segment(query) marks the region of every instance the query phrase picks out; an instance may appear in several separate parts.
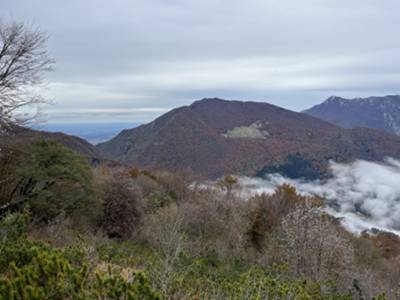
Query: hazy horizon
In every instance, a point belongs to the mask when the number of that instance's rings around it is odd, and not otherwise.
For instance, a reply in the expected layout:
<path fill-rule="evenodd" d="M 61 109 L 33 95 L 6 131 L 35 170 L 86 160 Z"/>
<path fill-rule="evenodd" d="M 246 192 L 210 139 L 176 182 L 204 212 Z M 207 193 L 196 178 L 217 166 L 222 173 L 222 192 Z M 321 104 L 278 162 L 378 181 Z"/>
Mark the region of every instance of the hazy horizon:
<path fill-rule="evenodd" d="M 54 71 L 47 77 L 48 83 L 45 93 L 55 103 L 43 109 L 48 122 L 95 123 L 124 122 L 145 123 L 174 107 L 190 104 L 194 100 L 209 97 L 244 100 L 265 101 L 291 110 L 300 111 L 318 103 L 333 95 L 348 98 L 400 94 L 400 43 L 396 37 L 400 21 L 397 17 L 400 2 L 391 0 L 383 2 L 354 0 L 339 3 L 333 0 L 279 1 L 265 1 L 257 0 L 245 3 L 237 1 L 187 1 L 177 0 L 166 2 L 157 0 L 145 1 L 78 1 L 58 2 L 47 0 L 3 0 L 0 4 L 0 19 L 24 21 L 48 33 L 48 52 L 57 61 Z"/>
<path fill-rule="evenodd" d="M 123 130 L 128 129 L 134 128 L 140 125 L 139 123 L 135 123 L 131 122 L 127 123 L 120 122 L 100 123 L 90 123 L 86 122 L 78 123 L 51 123 L 47 122 L 47 123 L 33 125 L 33 129 L 42 130 L 50 132 L 61 132 L 73 136 L 77 136 L 86 140 L 94 145 L 107 141 L 111 139 Z"/>

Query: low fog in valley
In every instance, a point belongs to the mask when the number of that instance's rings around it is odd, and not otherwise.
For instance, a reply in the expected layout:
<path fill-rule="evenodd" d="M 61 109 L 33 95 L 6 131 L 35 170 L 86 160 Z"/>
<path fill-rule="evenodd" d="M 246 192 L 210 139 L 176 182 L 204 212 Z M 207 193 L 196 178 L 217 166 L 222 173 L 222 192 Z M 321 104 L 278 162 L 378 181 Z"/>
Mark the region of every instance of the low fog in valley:
<path fill-rule="evenodd" d="M 400 235 L 400 160 L 389 158 L 383 163 L 371 162 L 360 160 L 347 164 L 342 164 L 331 162 L 330 167 L 332 177 L 326 180 L 309 181 L 289 179 L 277 174 L 271 174 L 264 179 L 256 178 L 241 177 L 240 181 L 243 187 L 241 194 L 244 198 L 255 193 L 273 193 L 276 188 L 285 183 L 295 186 L 299 193 L 306 195 L 315 195 L 324 199 L 327 205 L 327 212 L 337 217 L 342 218 L 342 222 L 348 230 L 357 233 L 374 228 L 390 231 Z"/>

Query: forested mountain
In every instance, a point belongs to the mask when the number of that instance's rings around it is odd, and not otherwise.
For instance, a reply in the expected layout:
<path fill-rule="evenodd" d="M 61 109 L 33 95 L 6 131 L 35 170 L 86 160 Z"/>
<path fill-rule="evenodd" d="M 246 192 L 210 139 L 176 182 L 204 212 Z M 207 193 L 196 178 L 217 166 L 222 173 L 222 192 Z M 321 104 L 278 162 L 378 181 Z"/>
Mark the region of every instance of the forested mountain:
<path fill-rule="evenodd" d="M 400 157 L 400 138 L 371 129 L 344 129 L 313 117 L 281 108 L 267 103 L 234 101 L 213 98 L 196 101 L 191 105 L 174 109 L 151 122 L 133 129 L 125 130 L 110 141 L 98 145 L 98 149 L 109 158 L 117 160 L 123 163 L 151 169 L 164 169 L 172 171 L 188 169 L 208 177 L 216 177 L 231 173 L 251 176 L 277 172 L 290 177 L 319 178 L 326 175 L 329 160 L 344 162 L 360 159 L 380 161 L 386 156 Z"/>

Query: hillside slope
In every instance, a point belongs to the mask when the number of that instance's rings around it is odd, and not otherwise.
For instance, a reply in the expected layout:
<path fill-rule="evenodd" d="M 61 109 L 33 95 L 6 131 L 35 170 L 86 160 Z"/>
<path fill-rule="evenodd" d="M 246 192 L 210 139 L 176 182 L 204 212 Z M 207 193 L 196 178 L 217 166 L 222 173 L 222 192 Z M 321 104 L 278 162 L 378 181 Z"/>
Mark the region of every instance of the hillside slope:
<path fill-rule="evenodd" d="M 329 160 L 345 162 L 356 159 L 381 160 L 387 156 L 400 157 L 400 138 L 371 129 L 343 129 L 310 116 L 294 112 L 266 103 L 234 101 L 228 101 L 214 98 L 197 101 L 191 105 L 174 109 L 151 122 L 133 129 L 125 130 L 111 140 L 97 146 L 107 157 L 128 164 L 150 169 L 164 169 L 173 171 L 188 169 L 208 177 L 213 178 L 230 173 L 252 176 L 257 175 L 262 176 L 267 173 L 278 172 L 291 177 L 319 178 L 326 175 Z"/>
<path fill-rule="evenodd" d="M 380 129 L 400 136 L 400 96 L 395 96 L 375 97 L 348 99 L 332 96 L 322 103 L 304 111 L 307 114 L 346 128 L 362 127 Z"/>
<path fill-rule="evenodd" d="M 0 145 L 11 144 L 25 144 L 37 140 L 41 139 L 50 140 L 54 140 L 59 142 L 65 146 L 71 149 L 77 153 L 88 158 L 91 164 L 95 164 L 103 160 L 103 157 L 99 150 L 94 146 L 88 142 L 81 138 L 69 135 L 59 132 L 50 132 L 35 130 L 27 128 L 21 127 L 15 127 L 10 134 L 0 134 Z"/>

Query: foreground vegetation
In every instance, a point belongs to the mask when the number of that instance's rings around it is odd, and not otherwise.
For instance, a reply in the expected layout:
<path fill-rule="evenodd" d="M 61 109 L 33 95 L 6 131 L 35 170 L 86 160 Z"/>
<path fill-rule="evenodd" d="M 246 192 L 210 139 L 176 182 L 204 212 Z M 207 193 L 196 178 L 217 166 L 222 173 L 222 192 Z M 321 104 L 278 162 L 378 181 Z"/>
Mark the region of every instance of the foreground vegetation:
<path fill-rule="evenodd" d="M 178 174 L 131 169 L 99 167 L 91 169 L 85 160 L 57 143 L 39 140 L 28 147 L 13 146 L 2 149 L 0 159 L 0 299 L 399 299 L 400 291 L 398 284 L 400 264 L 396 253 L 381 252 L 372 238 L 367 235 L 356 237 L 345 231 L 338 221 L 323 212 L 322 199 L 301 196 L 290 186 L 279 187 L 272 195 L 254 195 L 245 202 L 236 192 L 240 187 L 235 177 L 228 176 L 215 183 L 206 186 L 192 183 L 197 179 L 189 172 Z"/>

